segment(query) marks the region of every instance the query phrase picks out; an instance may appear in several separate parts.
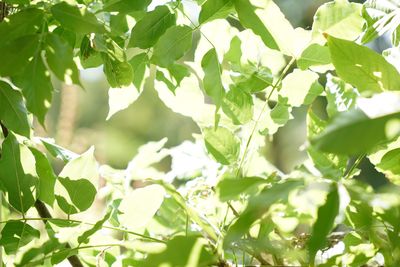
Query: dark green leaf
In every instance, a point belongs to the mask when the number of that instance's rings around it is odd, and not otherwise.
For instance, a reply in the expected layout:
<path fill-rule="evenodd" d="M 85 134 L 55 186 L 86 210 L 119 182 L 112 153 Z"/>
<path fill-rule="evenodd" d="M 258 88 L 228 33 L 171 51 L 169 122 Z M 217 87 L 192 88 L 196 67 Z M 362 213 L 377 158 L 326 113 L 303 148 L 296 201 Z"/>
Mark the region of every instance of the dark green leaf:
<path fill-rule="evenodd" d="M 33 34 L 39 32 L 43 22 L 43 11 L 35 8 L 28 8 L 20 11 L 7 17 L 7 20 L 3 21 L 0 25 L 0 37 L 1 35 L 0 43 L 1 47 L 5 42 L 9 42 L 20 37 Z"/>
<path fill-rule="evenodd" d="M 57 145 L 52 142 L 48 141 L 45 139 L 41 138 L 40 140 L 50 154 L 55 157 L 59 159 L 64 161 L 65 163 L 77 157 L 78 157 L 78 155 L 62 147 Z"/>
<path fill-rule="evenodd" d="M 158 6 L 155 10 L 148 13 L 133 27 L 131 34 L 131 38 L 129 42 L 129 47 L 138 47 L 143 49 L 147 48 L 152 47 L 165 32 L 165 31 L 176 23 L 176 19 L 175 14 L 171 13 L 171 12 L 167 6 Z"/>
<path fill-rule="evenodd" d="M 59 35 L 55 34 L 49 34 L 46 39 L 47 43 L 46 50 L 46 54 L 47 62 L 50 68 L 57 78 L 69 84 L 80 84 L 79 75 L 79 71 L 73 59 L 73 48 L 63 39 Z"/>
<path fill-rule="evenodd" d="M 313 226 L 312 233 L 307 245 L 309 255 L 309 259 L 312 264 L 313 265 L 317 251 L 324 248 L 326 244 L 328 235 L 331 231 L 334 225 L 335 219 L 338 214 L 339 210 L 339 195 L 337 185 L 332 185 L 331 190 L 327 196 L 325 204 L 321 206 L 318 210 L 318 214 L 316 222 Z"/>
<path fill-rule="evenodd" d="M 21 88 L 26 100 L 27 109 L 35 115 L 38 119 L 41 124 L 44 125 L 45 116 L 51 104 L 52 98 L 53 87 L 51 83 L 50 76 L 44 64 L 40 53 L 37 53 L 29 63 L 22 74 L 17 76 L 13 77 L 13 81 L 17 86 Z"/>
<path fill-rule="evenodd" d="M 84 34 L 89 33 L 101 33 L 105 32 L 103 25 L 97 20 L 96 16 L 85 8 L 80 8 L 76 6 L 70 5 L 66 2 L 61 2 L 51 7 L 51 12 L 54 18 L 59 21 L 62 26 L 75 32 Z"/>
<path fill-rule="evenodd" d="M 168 29 L 159 39 L 154 47 L 154 51 L 152 61 L 156 64 L 162 67 L 167 67 L 185 55 L 187 51 L 191 48 L 192 44 L 192 29 L 187 26 L 173 26 Z"/>
<path fill-rule="evenodd" d="M 142 0 L 138 1 L 126 0 L 111 0 L 106 3 L 104 7 L 104 11 L 127 13 L 134 11 L 143 10 L 150 4 L 152 0 Z"/>
<path fill-rule="evenodd" d="M 24 172 L 23 163 L 28 164 L 33 154 L 27 155 L 31 152 L 26 148 L 21 146 L 21 147 L 13 133 L 9 132 L 8 136 L 3 143 L 2 148 L 2 156 L 0 160 L 0 178 L 2 185 L 7 189 L 8 202 L 17 210 L 24 213 L 31 207 L 32 207 L 35 201 L 31 188 L 36 182 L 33 176 Z M 23 149 L 23 154 L 21 153 L 21 149 Z"/>
<path fill-rule="evenodd" d="M 351 155 L 359 154 L 368 152 L 381 142 L 388 141 L 389 137 L 387 136 L 385 128 L 388 121 L 400 118 L 400 112 L 391 113 L 382 116 L 370 117 L 360 109 L 356 109 L 345 112 L 339 113 L 320 135 L 319 135 L 310 141 L 316 148 L 326 152 Z"/>
<path fill-rule="evenodd" d="M 199 23 L 202 24 L 217 19 L 226 18 L 233 10 L 233 4 L 231 0 L 208 0 L 202 5 L 201 10 L 199 17 Z"/>
<path fill-rule="evenodd" d="M 361 92 L 380 92 L 384 90 L 400 90 L 400 75 L 396 68 L 384 59 L 384 57 L 370 49 L 350 41 L 339 39 L 329 36 L 328 39 L 328 43 L 333 63 L 340 78 L 356 87 Z"/>
<path fill-rule="evenodd" d="M 221 68 L 216 51 L 213 47 L 205 54 L 202 60 L 201 65 L 204 71 L 204 78 L 203 82 L 205 91 L 207 95 L 211 97 L 218 109 L 222 102 L 225 92 L 221 79 Z"/>
<path fill-rule="evenodd" d="M 64 197 L 57 195 L 56 198 L 58 203 L 65 213 L 69 214 L 73 214 L 75 213 L 84 211 L 91 207 L 96 195 L 96 189 L 90 181 L 86 179 L 81 179 L 73 180 L 66 178 L 59 177 L 58 179 L 67 191 L 71 202 L 70 204 Z"/>
<path fill-rule="evenodd" d="M 29 243 L 34 239 L 40 237 L 40 232 L 25 222 L 19 221 L 8 221 L 5 225 L 1 232 L 0 244 L 4 249 L 7 254 L 14 254 L 19 252 L 21 248 Z"/>
<path fill-rule="evenodd" d="M 7 83 L 3 81 L 0 81 L 0 118 L 3 122 L 7 128 L 19 134 L 26 136 L 30 136 L 30 126 L 27 115 L 27 111 L 23 101 L 22 94 L 18 91 L 14 89 Z"/>
<path fill-rule="evenodd" d="M 203 130 L 205 143 L 207 149 L 210 154 L 212 154 L 215 159 L 222 164 L 227 165 L 234 163 L 238 159 L 240 151 L 240 141 L 232 132 L 227 129 L 223 127 L 218 127 L 217 129 L 211 128 L 207 128 Z"/>
<path fill-rule="evenodd" d="M 22 73 L 24 69 L 28 64 L 30 58 L 34 55 L 37 50 L 39 43 L 39 35 L 27 35 L 22 37 L 15 39 L 1 45 L 0 46 L 0 55 L 2 55 L 0 67 L 0 76 L 6 77 L 7 76 L 11 76 Z"/>
<path fill-rule="evenodd" d="M 37 189 L 38 191 L 38 198 L 44 202 L 52 206 L 55 200 L 54 189 L 57 178 L 49 161 L 45 155 L 41 152 L 35 148 L 29 147 L 31 151 L 35 158 L 36 166 L 36 171 L 38 175 L 39 179 L 39 185 Z"/>

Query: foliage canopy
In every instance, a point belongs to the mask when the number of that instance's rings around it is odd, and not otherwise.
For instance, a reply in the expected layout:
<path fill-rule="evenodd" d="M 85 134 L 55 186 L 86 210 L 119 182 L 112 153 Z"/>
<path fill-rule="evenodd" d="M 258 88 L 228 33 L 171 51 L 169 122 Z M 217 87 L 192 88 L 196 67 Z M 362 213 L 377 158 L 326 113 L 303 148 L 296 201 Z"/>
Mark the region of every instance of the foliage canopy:
<path fill-rule="evenodd" d="M 312 29 L 294 28 L 273 0 L 189 0 L 181 1 L 85 0 L 51 1 L 6 0 L 0 3 L 0 115 L 1 129 L 0 188 L 5 209 L 1 223 L 2 264 L 20 266 L 51 266 L 67 260 L 74 266 L 224 266 L 262 264 L 268 265 L 325 266 L 400 266 L 400 92 L 399 56 L 400 0 L 368 0 L 363 4 L 337 0 L 321 5 L 315 13 Z M 191 118 L 198 126 L 201 134 L 194 134 L 194 140 L 172 148 L 165 148 L 166 139 L 149 143 L 141 147 L 126 169 L 118 170 L 96 161 L 93 148 L 80 155 L 38 136 L 33 121 L 44 125 L 57 81 L 81 87 L 80 69 L 101 67 L 110 86 L 108 119 L 134 102 L 144 90 L 144 84 L 151 83 L 166 106 L 175 112 Z M 283 173 L 263 156 L 262 147 L 291 119 L 293 110 L 307 105 L 307 143 L 301 148 L 307 150 L 308 158 L 288 173 Z M 385 175 L 383 185 L 360 181 L 360 162 L 372 163 L 375 171 Z M 365 45 L 384 34 L 390 35 L 391 47 L 379 54 Z M 171 171 L 158 171 L 155 165 L 167 157 L 171 158 Z M 95 219 L 81 221 L 82 215 L 100 209 Z M 52 164 L 56 159 L 64 164 L 60 173 L 54 170 Z M 315 103 L 323 103 L 323 108 L 317 108 Z"/>

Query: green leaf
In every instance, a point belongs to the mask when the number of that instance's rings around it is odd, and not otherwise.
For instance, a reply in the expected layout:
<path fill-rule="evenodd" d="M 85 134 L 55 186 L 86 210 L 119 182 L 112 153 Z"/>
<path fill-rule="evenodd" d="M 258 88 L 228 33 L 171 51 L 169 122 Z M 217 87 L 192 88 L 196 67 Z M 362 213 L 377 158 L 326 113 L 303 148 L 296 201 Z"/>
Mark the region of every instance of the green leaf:
<path fill-rule="evenodd" d="M 252 30 L 255 34 L 260 36 L 265 44 L 269 48 L 282 51 L 285 54 L 291 55 L 292 51 L 291 47 L 293 44 L 294 29 L 276 4 L 271 0 L 233 0 L 240 22 L 243 26 Z"/>
<path fill-rule="evenodd" d="M 103 225 L 110 217 L 112 213 L 111 212 L 107 212 L 104 217 L 93 225 L 90 229 L 86 231 L 81 235 L 77 239 L 80 244 L 83 243 L 89 243 L 89 238 L 103 227 Z"/>
<path fill-rule="evenodd" d="M 103 25 L 99 22 L 94 14 L 89 11 L 84 7 L 80 8 L 76 6 L 70 5 L 66 2 L 62 2 L 57 4 L 56 4 L 51 7 L 51 12 L 56 20 L 59 21 L 62 26 L 75 32 L 84 34 L 91 33 L 104 33 L 105 31 Z"/>
<path fill-rule="evenodd" d="M 84 211 L 91 207 L 96 195 L 96 189 L 90 181 L 86 179 L 77 179 L 71 180 L 69 177 L 65 178 L 59 177 L 58 180 L 63 186 L 66 190 L 68 194 L 70 202 L 63 197 L 64 196 L 56 195 L 57 201 L 61 209 L 67 214 L 72 214 Z"/>
<path fill-rule="evenodd" d="M 224 96 L 225 92 L 222 82 L 221 77 L 221 68 L 216 51 L 213 47 L 205 54 L 202 60 L 201 65 L 204 71 L 204 76 L 203 83 L 206 94 L 211 97 L 218 109 L 220 106 Z"/>
<path fill-rule="evenodd" d="M 124 61 L 123 62 L 116 60 L 111 59 L 109 56 L 104 56 L 103 59 L 104 63 L 104 67 L 103 70 L 106 75 L 109 85 L 113 88 L 120 88 L 129 86 L 132 83 L 133 79 L 133 71 L 132 67 L 128 62 Z"/>
<path fill-rule="evenodd" d="M 397 32 L 399 28 L 399 22 L 397 17 L 397 13 L 400 9 L 400 2 L 396 0 L 387 0 L 383 1 L 367 0 L 364 4 L 363 15 L 366 21 L 366 26 L 364 32 L 362 36 L 362 42 L 367 43 L 371 41 L 378 36 L 380 36 L 388 32 L 392 32 L 392 44 L 396 47 Z"/>
<path fill-rule="evenodd" d="M 73 48 L 63 39 L 59 35 L 55 34 L 49 34 L 46 39 L 46 54 L 47 62 L 50 68 L 57 78 L 63 81 L 67 84 L 80 84 L 79 75 L 79 71 L 73 59 Z"/>
<path fill-rule="evenodd" d="M 266 67 L 255 67 L 251 65 L 245 67 L 240 71 L 242 75 L 236 82 L 236 86 L 241 89 L 249 93 L 254 93 L 262 91 L 273 84 L 273 76 L 270 69 Z"/>
<path fill-rule="evenodd" d="M 238 87 L 232 86 L 229 92 L 227 93 L 225 98 L 223 99 L 222 108 L 225 114 L 230 118 L 231 118 L 233 123 L 237 125 L 245 124 L 251 120 L 253 116 L 253 103 L 252 96 Z"/>
<path fill-rule="evenodd" d="M 325 204 L 321 206 L 318 210 L 318 214 L 316 222 L 313 226 L 312 233 L 307 245 L 309 255 L 309 259 L 313 266 L 315 260 L 315 256 L 318 250 L 322 249 L 326 246 L 328 233 L 330 233 L 334 225 L 335 219 L 338 214 L 339 210 L 339 195 L 337 185 L 332 185 L 331 190 L 327 196 Z"/>
<path fill-rule="evenodd" d="M 202 24 L 217 19 L 225 18 L 232 12 L 234 8 L 233 4 L 231 0 L 207 0 L 201 7 L 201 11 L 199 17 L 199 23 Z"/>
<path fill-rule="evenodd" d="M 304 71 L 296 69 L 284 78 L 282 82 L 282 88 L 279 92 L 280 95 L 288 99 L 288 104 L 295 107 L 298 107 L 304 104 L 311 104 L 315 97 L 323 92 L 323 88 L 318 82 L 319 75 L 309 70 Z"/>
<path fill-rule="evenodd" d="M 356 99 L 358 95 L 357 91 L 350 85 L 346 83 L 338 77 L 335 77 L 328 73 L 327 77 L 327 81 L 325 90 L 327 101 L 327 106 L 326 110 L 329 117 L 333 117 L 340 112 L 348 110 L 354 106 L 356 102 Z"/>
<path fill-rule="evenodd" d="M 335 0 L 319 7 L 314 17 L 314 22 L 312 28 L 312 35 L 314 40 L 320 42 L 325 42 L 324 38 L 322 34 L 325 33 L 334 36 L 334 37 L 349 40 L 354 40 L 361 34 L 364 23 L 364 20 L 361 15 L 362 5 L 357 3 L 350 3 L 346 0 Z"/>
<path fill-rule="evenodd" d="M 319 45 L 314 43 L 315 44 L 312 44 L 303 51 L 301 55 L 297 60 L 297 65 L 301 70 L 305 70 L 311 67 L 318 67 L 326 65 L 331 64 L 331 59 L 330 52 L 328 47 Z"/>
<path fill-rule="evenodd" d="M 361 92 L 380 92 L 384 90 L 400 90 L 400 75 L 396 68 L 385 60 L 382 56 L 370 49 L 350 41 L 339 39 L 329 36 L 328 39 L 328 43 L 333 63 L 340 78 L 356 87 Z"/>
<path fill-rule="evenodd" d="M 224 247 L 229 247 L 231 243 L 238 240 L 250 230 L 250 228 L 255 221 L 260 218 L 268 211 L 270 206 L 275 203 L 281 201 L 287 201 L 288 196 L 290 192 L 296 188 L 300 187 L 304 183 L 300 180 L 286 180 L 281 183 L 274 183 L 271 187 L 263 189 L 263 191 L 258 195 L 250 199 L 250 200 L 246 208 L 241 214 L 239 218 L 229 227 L 227 234 L 224 240 Z"/>
<path fill-rule="evenodd" d="M 109 102 L 108 100 L 109 107 L 109 111 L 106 120 L 109 120 L 113 115 L 122 110 L 125 109 L 133 103 L 138 99 L 141 93 L 135 86 L 132 85 L 127 87 L 121 88 L 110 88 L 108 92 Z"/>
<path fill-rule="evenodd" d="M 147 258 L 140 263 L 139 266 L 147 267 L 160 266 L 208 266 L 212 264 L 215 260 L 215 256 L 207 249 L 208 245 L 207 241 L 201 237 L 191 236 L 177 236 L 169 240 L 166 244 L 166 248 L 162 251 L 156 254 L 149 254 Z"/>
<path fill-rule="evenodd" d="M 11 130 L 19 134 L 29 137 L 30 133 L 30 126 L 27 115 L 27 111 L 21 93 L 13 88 L 7 83 L 3 81 L 0 81 L 0 118 L 6 127 Z"/>
<path fill-rule="evenodd" d="M 279 95 L 278 96 L 278 101 L 277 103 L 271 111 L 270 115 L 273 122 L 277 124 L 278 125 L 285 125 L 289 120 L 293 118 L 291 115 L 292 107 L 288 103 L 288 99 Z"/>
<path fill-rule="evenodd" d="M 308 154 L 314 164 L 315 168 L 319 170 L 323 176 L 323 177 L 332 179 L 338 181 L 343 177 L 347 168 L 348 157 L 332 154 L 324 153 L 318 150 L 312 146 L 308 146 L 307 151 Z M 327 122 L 321 119 L 310 109 L 307 115 L 307 133 L 309 138 L 313 138 L 319 134 L 325 129 Z"/>
<path fill-rule="evenodd" d="M 176 24 L 176 18 L 175 14 L 171 12 L 167 6 L 159 6 L 154 10 L 146 14 L 141 20 L 136 23 L 131 32 L 131 37 L 129 42 L 128 47 L 138 47 L 144 49 L 152 47 L 165 32 L 169 28 Z"/>
<path fill-rule="evenodd" d="M 103 10 L 106 11 L 112 12 L 129 13 L 133 11 L 138 11 L 146 9 L 146 7 L 150 4 L 152 0 L 142 0 L 138 1 L 126 0 L 110 0 L 105 4 Z"/>
<path fill-rule="evenodd" d="M 37 50 L 39 43 L 39 35 L 27 35 L 22 37 L 15 39 L 1 45 L 0 46 L 0 54 L 2 55 L 0 67 L 0 76 L 4 77 L 11 76 L 22 73 L 24 69 L 28 64 L 30 58 L 34 55 Z"/>
<path fill-rule="evenodd" d="M 42 143 L 48 152 L 53 156 L 65 162 L 66 163 L 72 160 L 73 159 L 78 157 L 78 155 L 73 152 L 66 149 L 62 147 L 55 144 L 53 140 L 53 143 L 52 140 L 47 140 L 44 138 L 40 138 L 41 143 Z"/>
<path fill-rule="evenodd" d="M 227 129 L 223 127 L 218 127 L 217 129 L 211 128 L 206 128 L 203 130 L 205 145 L 209 153 L 220 163 L 224 165 L 228 165 L 232 164 L 236 162 L 239 156 L 240 150 L 240 141 L 232 132 Z"/>
<path fill-rule="evenodd" d="M 118 216 L 121 225 L 131 230 L 141 228 L 146 226 L 153 217 L 157 211 L 160 207 L 164 199 L 165 191 L 163 187 L 159 185 L 150 185 L 143 188 L 136 189 L 129 193 L 125 195 L 120 204 L 118 208 L 121 213 Z"/>
<path fill-rule="evenodd" d="M 49 161 L 45 155 L 37 149 L 32 147 L 28 147 L 31 151 L 35 158 L 36 167 L 36 171 L 38 175 L 39 179 L 39 184 L 37 189 L 38 193 L 38 198 L 44 202 L 52 206 L 55 200 L 54 189 L 57 178 Z"/>
<path fill-rule="evenodd" d="M 183 26 L 173 26 L 168 29 L 159 39 L 154 48 L 152 59 L 153 62 L 161 67 L 167 67 L 185 55 L 187 51 L 189 51 L 192 45 L 192 29 L 185 25 Z"/>
<path fill-rule="evenodd" d="M 60 171 L 59 177 L 67 177 L 71 179 L 79 179 L 83 178 L 87 179 L 91 181 L 93 185 L 97 186 L 98 172 L 98 164 L 94 156 L 94 148 L 92 147 L 81 155 L 71 160 L 66 164 L 61 172 Z"/>
<path fill-rule="evenodd" d="M 257 186 L 268 183 L 268 180 L 262 178 L 256 177 L 244 177 L 242 178 L 234 179 L 232 178 L 224 179 L 219 182 L 216 187 L 216 191 L 221 201 L 227 201 L 239 199 L 241 194 L 246 193 Z"/>
<path fill-rule="evenodd" d="M 22 247 L 30 243 L 34 239 L 40 237 L 40 232 L 25 222 L 17 221 L 11 221 L 13 220 L 7 222 L 1 232 L 0 244 L 8 255 L 18 253 Z"/>
<path fill-rule="evenodd" d="M 47 70 L 45 66 L 40 53 L 37 53 L 33 58 L 28 64 L 22 74 L 17 76 L 13 77 L 13 81 L 16 85 L 22 89 L 22 92 L 26 100 L 27 109 L 36 116 L 41 124 L 44 125 L 44 122 L 46 114 L 51 105 L 53 88 L 50 78 L 50 75 Z"/>
<path fill-rule="evenodd" d="M 0 42 L 0 46 L 5 43 L 24 36 L 34 34 L 40 31 L 43 21 L 43 11 L 39 9 L 33 8 L 28 8 L 20 11 L 7 17 L 7 20 L 2 21 L 0 24 L 0 34 L 1 38 Z"/>
<path fill-rule="evenodd" d="M 23 150 L 24 153 L 20 153 L 22 149 L 13 133 L 9 132 L 9 133 L 2 146 L 2 156 L 0 160 L 0 181 L 7 191 L 8 201 L 14 208 L 24 214 L 31 207 L 32 207 L 35 201 L 31 188 L 36 182 L 34 177 L 24 169 L 24 164 L 32 164 L 33 159 L 28 156 L 34 157 L 26 153 L 28 149 Z"/>
<path fill-rule="evenodd" d="M 384 154 L 384 155 L 380 161 L 381 162 L 376 165 L 376 167 L 384 171 L 389 171 L 391 175 L 400 175 L 400 148 L 396 148 L 396 149 L 391 150 Z"/>
<path fill-rule="evenodd" d="M 133 80 L 132 82 L 136 89 L 136 90 L 141 91 L 142 86 L 144 82 L 146 73 L 146 70 L 148 66 L 149 58 L 147 54 L 146 53 L 142 53 L 135 56 L 131 59 L 130 58 L 129 63 L 132 67 L 133 73 Z"/>
<path fill-rule="evenodd" d="M 354 109 L 344 112 L 339 113 L 328 125 L 324 131 L 319 135 L 310 141 L 316 148 L 326 152 L 351 155 L 366 153 L 382 142 L 388 141 L 392 138 L 386 131 L 388 122 L 394 119 L 400 118 L 399 103 L 398 105 L 399 98 L 390 94 L 378 95 L 370 99 L 364 99 L 361 103 L 365 103 L 361 109 Z M 386 110 L 381 110 L 384 105 L 388 106 Z M 360 106 L 360 99 L 358 101 Z"/>

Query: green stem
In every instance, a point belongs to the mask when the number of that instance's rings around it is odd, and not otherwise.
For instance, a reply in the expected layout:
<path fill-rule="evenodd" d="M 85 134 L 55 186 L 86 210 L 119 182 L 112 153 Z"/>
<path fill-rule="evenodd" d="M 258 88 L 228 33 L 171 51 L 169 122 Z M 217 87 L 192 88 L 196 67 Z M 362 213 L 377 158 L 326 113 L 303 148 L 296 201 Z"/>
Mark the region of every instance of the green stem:
<path fill-rule="evenodd" d="M 270 99 L 272 95 L 279 86 L 289 70 L 292 65 L 295 61 L 297 59 L 293 58 L 292 58 L 286 66 L 285 68 L 272 88 L 269 94 L 266 99 L 262 109 L 257 119 L 250 135 L 247 141 L 246 146 L 244 151 L 240 162 L 236 173 L 236 177 L 238 177 L 242 168 L 245 159 L 252 140 L 255 132 L 257 128 L 258 124 L 261 119 L 261 118 L 264 113 Z"/>
<path fill-rule="evenodd" d="M 71 219 L 51 218 L 22 218 L 18 219 L 14 219 L 5 221 L 0 221 L 0 225 L 8 222 L 9 221 L 44 221 L 44 222 L 49 221 L 58 222 L 56 221 L 63 222 L 79 223 L 81 224 L 93 226 L 96 225 L 93 223 L 85 222 L 78 220 Z M 137 236 L 150 240 L 161 243 L 166 243 L 165 241 L 155 238 L 151 237 L 131 231 L 124 229 L 116 227 L 108 226 L 102 226 L 102 228 L 107 229 L 118 231 Z"/>

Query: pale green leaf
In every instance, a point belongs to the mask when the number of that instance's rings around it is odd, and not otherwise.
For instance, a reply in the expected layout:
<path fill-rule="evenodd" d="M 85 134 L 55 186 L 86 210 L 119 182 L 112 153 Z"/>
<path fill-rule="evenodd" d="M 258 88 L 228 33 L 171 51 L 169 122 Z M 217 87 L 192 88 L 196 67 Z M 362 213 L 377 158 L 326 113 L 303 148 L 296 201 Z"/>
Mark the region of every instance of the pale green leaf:
<path fill-rule="evenodd" d="M 384 90 L 400 90 L 400 75 L 396 68 L 384 59 L 384 57 L 369 48 L 362 46 L 350 41 L 339 39 L 329 36 L 328 41 L 329 48 L 331 53 L 332 61 L 340 78 L 356 87 L 361 92 L 380 92 Z"/>
<path fill-rule="evenodd" d="M 318 95 L 323 92 L 323 88 L 318 82 L 319 76 L 315 73 L 308 70 L 303 70 L 295 69 L 293 72 L 286 76 L 282 82 L 282 88 L 279 92 L 280 95 L 288 99 L 288 104 L 295 107 L 298 107 L 304 104 L 310 104 L 315 98 Z"/>
<path fill-rule="evenodd" d="M 265 44 L 270 48 L 278 50 L 286 54 L 292 55 L 293 51 L 292 47 L 294 44 L 294 29 L 276 4 L 271 0 L 233 0 L 235 8 L 238 14 L 240 22 L 243 26 L 252 30 L 256 34 L 260 36 Z"/>
<path fill-rule="evenodd" d="M 346 0 L 336 0 L 327 3 L 319 7 L 314 17 L 314 22 L 312 28 L 312 32 L 313 40 L 319 42 L 325 42 L 324 38 L 322 34 L 325 33 L 334 36 L 334 37 L 349 40 L 354 40 L 361 34 L 364 23 L 364 20 L 361 15 L 362 5 L 357 3 L 351 3 Z"/>
<path fill-rule="evenodd" d="M 223 99 L 222 108 L 225 114 L 231 119 L 233 123 L 237 125 L 244 124 L 248 122 L 252 119 L 253 115 L 253 102 L 252 97 L 250 94 L 238 87 L 232 86 L 228 93 L 227 93 L 225 98 Z"/>
<path fill-rule="evenodd" d="M 265 184 L 269 181 L 263 178 L 255 177 L 243 177 L 238 179 L 230 178 L 224 179 L 219 182 L 216 187 L 216 191 L 221 201 L 226 201 L 235 200 L 240 198 L 241 194 L 245 193 L 249 193 L 252 189 L 260 185 Z"/>
<path fill-rule="evenodd" d="M 226 128 L 222 127 L 218 127 L 217 129 L 211 128 L 205 128 L 203 131 L 205 144 L 208 151 L 218 162 L 225 165 L 229 165 L 235 163 L 239 157 L 240 149 L 240 142 L 238 138 L 230 131 Z"/>
<path fill-rule="evenodd" d="M 145 260 L 141 261 L 139 265 L 144 267 L 163 266 L 208 266 L 215 262 L 215 257 L 211 251 L 207 248 L 208 244 L 206 240 L 200 237 L 194 236 L 177 236 L 169 240 L 166 244 L 166 248 L 158 253 L 151 253 Z"/>
<path fill-rule="evenodd" d="M 131 230 L 141 228 L 146 226 L 160 207 L 164 199 L 165 191 L 163 187 L 159 185 L 151 185 L 143 188 L 136 189 L 129 193 L 125 195 L 120 204 L 118 209 L 122 213 L 117 216 L 121 224 L 121 225 Z"/>
<path fill-rule="evenodd" d="M 329 70 L 329 66 L 325 66 L 331 64 L 331 59 L 330 52 L 328 47 L 319 45 L 314 43 L 305 49 L 301 55 L 297 60 L 297 65 L 301 70 L 305 70 L 309 68 L 317 70 L 316 67 L 323 67 Z"/>
<path fill-rule="evenodd" d="M 98 172 L 98 164 L 94 156 L 94 147 L 92 147 L 81 155 L 69 161 L 64 167 L 58 176 L 66 178 L 67 177 L 74 180 L 84 178 L 89 180 L 97 187 L 97 180 L 99 175 Z"/>
<path fill-rule="evenodd" d="M 108 95 L 109 99 L 108 101 L 109 107 L 109 111 L 106 120 L 109 120 L 112 116 L 118 112 L 127 108 L 128 107 L 137 100 L 140 95 L 141 91 L 140 93 L 137 88 L 132 84 L 131 85 L 126 87 L 120 88 L 110 88 L 108 91 Z"/>

